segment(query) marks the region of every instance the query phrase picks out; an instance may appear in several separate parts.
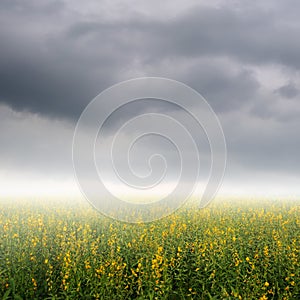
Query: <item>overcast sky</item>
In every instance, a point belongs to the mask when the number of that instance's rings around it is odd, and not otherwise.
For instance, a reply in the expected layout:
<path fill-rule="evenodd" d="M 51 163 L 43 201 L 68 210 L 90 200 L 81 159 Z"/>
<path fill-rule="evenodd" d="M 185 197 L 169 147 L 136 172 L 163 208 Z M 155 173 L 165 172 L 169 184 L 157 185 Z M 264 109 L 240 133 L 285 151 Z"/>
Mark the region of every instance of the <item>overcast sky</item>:
<path fill-rule="evenodd" d="M 243 193 L 269 195 L 283 194 L 291 196 L 300 194 L 300 31 L 300 4 L 299 0 L 227 1 L 173 1 L 120 1 L 77 1 L 1 0 L 0 8 L 0 195 L 15 194 L 63 194 L 77 192 L 73 176 L 71 149 L 74 129 L 79 116 L 87 104 L 103 90 L 120 81 L 142 76 L 166 77 L 183 82 L 198 91 L 210 104 L 220 119 L 227 143 L 228 155 L 227 168 L 221 193 Z M 146 102 L 139 107 L 125 110 L 122 115 L 125 120 L 150 108 Z M 116 115 L 107 126 L 107 137 L 113 136 L 114 128 L 124 119 Z M 177 108 L 162 105 L 155 109 L 160 112 L 178 114 Z"/>

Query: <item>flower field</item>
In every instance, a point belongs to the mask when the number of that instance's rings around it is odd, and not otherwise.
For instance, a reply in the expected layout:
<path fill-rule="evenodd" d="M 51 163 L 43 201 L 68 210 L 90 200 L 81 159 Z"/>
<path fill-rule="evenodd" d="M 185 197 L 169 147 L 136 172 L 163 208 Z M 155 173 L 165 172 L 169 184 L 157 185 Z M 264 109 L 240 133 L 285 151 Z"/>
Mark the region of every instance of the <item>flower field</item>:
<path fill-rule="evenodd" d="M 149 224 L 126 224 L 104 217 L 84 202 L 57 201 L 53 202 L 21 201 L 2 201 L 0 203 L 0 296 L 4 299 L 300 299 L 300 203 L 294 200 L 279 201 L 279 200 L 216 201 L 204 209 L 185 208 L 166 218 Z"/>

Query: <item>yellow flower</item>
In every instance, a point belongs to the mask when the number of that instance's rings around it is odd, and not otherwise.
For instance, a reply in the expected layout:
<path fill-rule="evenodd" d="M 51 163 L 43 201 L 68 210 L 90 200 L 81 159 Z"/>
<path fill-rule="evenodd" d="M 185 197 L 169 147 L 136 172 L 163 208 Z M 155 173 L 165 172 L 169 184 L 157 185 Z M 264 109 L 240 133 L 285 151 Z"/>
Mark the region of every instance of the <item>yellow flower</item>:
<path fill-rule="evenodd" d="M 250 260 L 250 258 L 248 257 L 246 257 L 246 261 L 249 262 Z"/>
<path fill-rule="evenodd" d="M 34 286 L 35 289 L 37 287 L 37 283 L 35 279 L 36 278 L 32 278 L 32 282 Z"/>
<path fill-rule="evenodd" d="M 264 286 L 267 287 L 269 286 L 269 283 L 267 282 L 265 282 Z"/>

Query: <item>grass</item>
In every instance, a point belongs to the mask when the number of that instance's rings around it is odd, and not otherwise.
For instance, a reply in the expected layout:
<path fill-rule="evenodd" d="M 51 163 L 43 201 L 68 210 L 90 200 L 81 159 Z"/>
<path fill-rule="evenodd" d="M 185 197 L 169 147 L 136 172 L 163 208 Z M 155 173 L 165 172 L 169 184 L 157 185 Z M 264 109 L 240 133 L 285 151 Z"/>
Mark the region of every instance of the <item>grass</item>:
<path fill-rule="evenodd" d="M 257 200 L 247 201 L 216 201 L 204 209 L 186 208 L 168 217 L 153 223 L 133 225 L 119 222 L 103 217 L 84 202 L 1 201 L 0 206 L 0 295 L 4 299 L 300 299 L 300 262 L 299 258 L 300 246 L 300 201 L 261 201 Z"/>

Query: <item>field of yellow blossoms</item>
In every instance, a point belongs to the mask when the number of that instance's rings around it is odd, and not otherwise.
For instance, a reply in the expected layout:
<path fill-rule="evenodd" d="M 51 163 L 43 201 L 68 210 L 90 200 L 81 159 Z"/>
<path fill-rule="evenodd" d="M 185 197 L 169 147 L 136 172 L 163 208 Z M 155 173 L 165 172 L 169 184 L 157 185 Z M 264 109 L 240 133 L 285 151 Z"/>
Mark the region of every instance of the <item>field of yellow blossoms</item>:
<path fill-rule="evenodd" d="M 126 224 L 104 217 L 84 202 L 56 201 L 16 201 L 0 200 L 0 298 L 5 299 L 300 299 L 300 202 L 295 200 L 278 201 L 280 200 L 215 201 L 204 209 L 185 208 L 166 218 L 149 224 Z"/>

